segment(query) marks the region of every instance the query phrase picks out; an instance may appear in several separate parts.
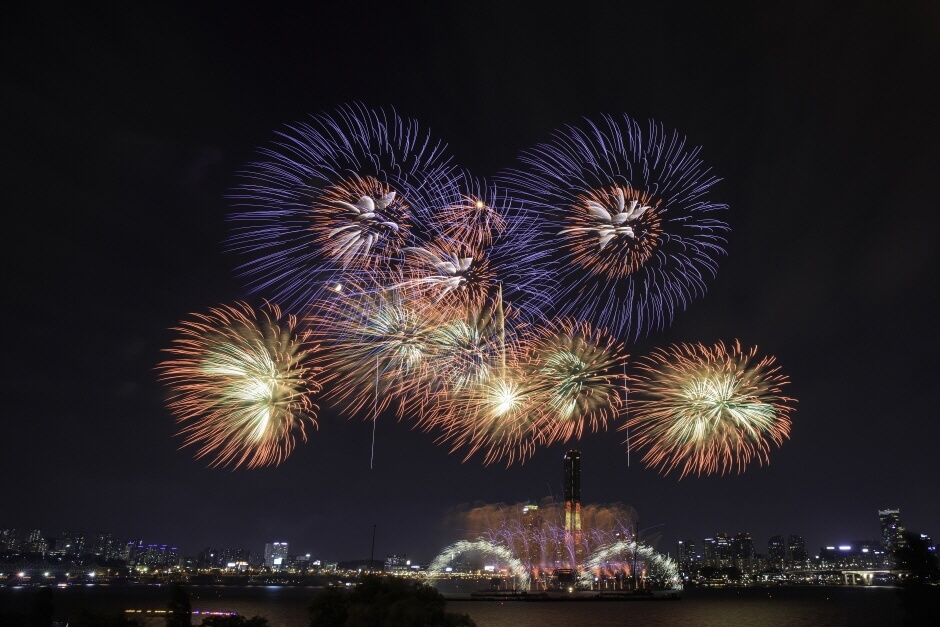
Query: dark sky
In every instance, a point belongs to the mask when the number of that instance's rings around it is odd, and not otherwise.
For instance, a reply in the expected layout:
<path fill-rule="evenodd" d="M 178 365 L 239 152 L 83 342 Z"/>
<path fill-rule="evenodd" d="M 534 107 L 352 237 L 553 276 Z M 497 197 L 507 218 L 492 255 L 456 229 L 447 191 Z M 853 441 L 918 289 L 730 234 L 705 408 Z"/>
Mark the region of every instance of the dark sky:
<path fill-rule="evenodd" d="M 190 554 L 206 546 L 244 546 L 260 552 L 264 542 L 287 540 L 294 551 L 328 559 L 366 558 L 376 524 L 375 554 L 402 553 L 425 562 L 461 534 L 444 523 L 448 510 L 474 501 L 514 503 L 560 494 L 564 450 L 582 449 L 583 502 L 622 503 L 637 509 L 641 528 L 656 526 L 662 551 L 674 552 L 675 540 L 749 531 L 762 551 L 770 534 L 802 534 L 810 547 L 878 536 L 876 509 L 897 506 L 907 527 L 940 537 L 940 430 L 936 407 L 938 336 L 937 158 L 940 60 L 940 13 L 934 3 L 825 3 L 570 3 L 564 12 L 543 3 L 355 3 L 332 8 L 270 3 L 83 6 L 17 2 L 2 9 L 2 138 L 4 206 L 5 359 L 0 526 L 58 534 L 66 528 L 176 544 Z M 696 301 L 666 330 L 629 347 L 635 356 L 674 341 L 740 340 L 778 358 L 799 401 L 790 440 L 771 453 L 771 465 L 724 477 L 663 477 L 626 456 L 620 432 L 586 435 L 579 443 L 543 449 L 524 465 L 484 467 L 435 445 L 432 437 L 384 416 L 377 425 L 374 468 L 370 468 L 372 424 L 321 415 L 319 430 L 280 467 L 254 470 L 209 469 L 181 445 L 154 368 L 174 335 L 169 329 L 190 313 L 248 297 L 232 272 L 237 261 L 224 251 L 230 191 L 240 170 L 282 125 L 356 100 L 419 120 L 474 175 L 490 178 L 555 129 L 601 113 L 656 119 L 688 136 L 722 180 L 714 196 L 730 205 L 728 252 L 705 298 Z"/>

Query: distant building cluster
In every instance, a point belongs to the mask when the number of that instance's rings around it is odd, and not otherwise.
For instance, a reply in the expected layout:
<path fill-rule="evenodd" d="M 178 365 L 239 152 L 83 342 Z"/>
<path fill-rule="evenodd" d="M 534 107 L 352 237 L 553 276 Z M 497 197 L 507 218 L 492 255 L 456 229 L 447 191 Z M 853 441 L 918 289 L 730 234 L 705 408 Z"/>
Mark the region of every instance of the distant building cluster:
<path fill-rule="evenodd" d="M 390 554 L 383 560 L 329 562 L 312 558 L 310 554 L 292 554 L 288 541 L 267 542 L 262 553 L 254 554 L 246 548 L 219 548 L 207 547 L 194 556 L 183 556 L 174 545 L 116 539 L 111 533 L 99 532 L 93 535 L 67 530 L 56 536 L 49 536 L 35 529 L 20 533 L 16 528 L 0 528 L 0 581 L 29 572 L 42 573 L 47 577 L 73 576 L 80 572 L 85 577 L 115 577 L 154 576 L 178 574 L 230 575 L 268 573 L 278 576 L 371 570 L 403 575 L 420 571 L 422 567 L 404 555 Z M 802 535 L 775 535 L 768 539 L 765 552 L 759 552 L 750 534 L 743 532 L 733 534 L 719 533 L 698 541 L 678 541 L 676 556 L 682 577 L 688 582 L 719 584 L 732 581 L 756 581 L 772 579 L 823 582 L 845 577 L 846 572 L 874 572 L 896 573 L 908 568 L 907 556 L 916 549 L 936 561 L 937 551 L 932 538 L 924 534 L 913 535 L 905 532 L 898 509 L 878 510 L 881 538 L 873 540 L 859 540 L 824 546 L 815 554 L 809 554 Z M 573 540 L 582 534 L 580 492 L 580 457 L 570 451 L 565 457 L 565 492 L 564 533 Z M 527 540 L 519 557 L 527 564 L 541 560 L 542 547 L 534 538 L 545 524 L 538 505 L 530 504 L 522 508 L 520 529 Z"/>
<path fill-rule="evenodd" d="M 677 558 L 684 578 L 689 582 L 714 583 L 736 579 L 745 580 L 766 579 L 797 580 L 811 582 L 835 578 L 844 578 L 843 571 L 864 573 L 868 571 L 883 571 L 888 574 L 903 570 L 908 566 L 904 561 L 910 548 L 911 535 L 905 533 L 898 509 L 878 510 L 881 538 L 877 540 L 859 540 L 821 547 L 816 555 L 809 555 L 803 537 L 795 534 L 773 536 L 767 541 L 766 553 L 758 553 L 749 533 L 737 533 L 732 536 L 720 533 L 699 542 L 682 540 L 677 543 Z M 937 549 L 931 537 L 925 534 L 918 534 L 917 540 L 921 548 L 936 559 Z"/>
<path fill-rule="evenodd" d="M 212 576 L 216 575 L 263 574 L 286 575 L 337 572 L 341 564 L 312 558 L 309 553 L 297 555 L 291 553 L 287 541 L 266 542 L 263 552 L 253 554 L 248 548 L 223 548 L 207 547 L 192 556 L 184 556 L 175 545 L 157 543 L 147 543 L 142 540 L 118 540 L 110 533 L 100 532 L 92 535 L 81 532 L 66 531 L 57 536 L 45 534 L 38 528 L 24 532 L 9 527 L 0 529 L 0 583 L 11 578 L 34 578 L 60 580 L 176 576 L 180 574 Z M 404 556 L 390 555 L 385 561 L 385 570 L 398 572 L 419 568 Z M 367 562 L 354 562 L 353 570 L 371 568 Z M 383 570 L 383 562 L 376 561 L 370 566 L 375 570 Z"/>

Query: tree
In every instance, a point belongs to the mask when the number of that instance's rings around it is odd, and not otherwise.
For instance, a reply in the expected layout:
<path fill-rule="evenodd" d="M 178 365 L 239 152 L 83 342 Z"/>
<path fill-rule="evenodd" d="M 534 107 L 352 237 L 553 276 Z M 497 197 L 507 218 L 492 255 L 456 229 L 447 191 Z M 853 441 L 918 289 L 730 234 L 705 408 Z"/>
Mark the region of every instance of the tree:
<path fill-rule="evenodd" d="M 186 589 L 179 583 L 171 585 L 171 596 L 167 606 L 168 612 L 166 616 L 166 623 L 167 627 L 191 627 L 191 618 L 192 612 L 190 599 Z"/>
<path fill-rule="evenodd" d="M 437 590 L 422 584 L 416 584 L 400 578 L 364 576 L 358 586 L 348 593 L 334 588 L 324 589 L 314 600 L 310 607 L 311 627 L 475 627 L 475 623 L 466 615 L 445 612 L 446 600 Z"/>

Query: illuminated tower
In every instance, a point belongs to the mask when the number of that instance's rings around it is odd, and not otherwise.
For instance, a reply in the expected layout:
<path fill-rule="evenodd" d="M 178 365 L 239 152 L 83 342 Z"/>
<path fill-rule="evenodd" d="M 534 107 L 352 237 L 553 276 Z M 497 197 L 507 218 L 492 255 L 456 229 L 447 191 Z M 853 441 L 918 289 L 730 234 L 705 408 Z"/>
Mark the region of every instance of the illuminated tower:
<path fill-rule="evenodd" d="M 565 474 L 564 478 L 565 522 L 566 543 L 575 562 L 579 561 L 581 549 L 581 533 L 582 529 L 581 520 L 580 485 L 580 451 L 572 450 L 566 453 L 564 459 Z M 577 562 L 571 566 L 577 568 Z"/>
<path fill-rule="evenodd" d="M 898 509 L 878 510 L 879 519 L 885 551 L 893 555 L 899 550 L 897 549 L 906 547 L 906 542 L 903 535 L 905 530 L 900 521 L 900 514 Z"/>

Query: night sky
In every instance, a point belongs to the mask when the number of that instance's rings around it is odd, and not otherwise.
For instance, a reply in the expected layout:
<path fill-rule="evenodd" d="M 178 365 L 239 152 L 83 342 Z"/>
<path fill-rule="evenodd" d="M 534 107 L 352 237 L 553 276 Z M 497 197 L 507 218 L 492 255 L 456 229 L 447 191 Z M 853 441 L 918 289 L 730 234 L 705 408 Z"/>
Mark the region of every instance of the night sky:
<path fill-rule="evenodd" d="M 289 541 L 293 552 L 331 560 L 368 557 L 375 525 L 375 557 L 397 552 L 424 563 L 462 534 L 448 522 L 448 512 L 475 502 L 514 504 L 561 494 L 563 452 L 582 450 L 582 501 L 631 505 L 662 551 L 674 554 L 675 541 L 748 531 L 762 553 L 771 534 L 802 534 L 811 553 L 821 545 L 878 537 L 877 509 L 900 508 L 904 526 L 940 538 L 940 434 L 936 398 L 938 339 L 937 159 L 940 61 L 940 12 L 934 3 L 817 3 L 573 3 L 562 13 L 543 4 L 356 2 L 332 9 L 256 3 L 88 6 L 17 2 L 2 9 L 2 124 L 5 311 L 1 526 L 56 536 L 66 529 L 176 545 L 189 555 L 205 547 L 246 547 L 258 554 L 266 541 Z M 635 451 L 628 466 L 622 433 L 612 430 L 541 450 L 523 465 L 485 467 L 434 444 L 433 437 L 383 415 L 376 427 L 374 468 L 370 468 L 372 423 L 320 414 L 319 428 L 280 467 L 251 470 L 211 469 L 182 445 L 155 370 L 175 334 L 169 329 L 191 313 L 243 298 L 258 304 L 234 275 L 238 259 L 224 250 L 232 207 L 226 197 L 244 167 L 284 124 L 352 102 L 396 109 L 446 143 L 457 164 L 491 178 L 556 129 L 602 113 L 657 120 L 684 133 L 721 180 L 711 197 L 730 204 L 728 250 L 707 293 L 678 315 L 672 327 L 628 346 L 633 356 L 672 342 L 741 341 L 775 357 L 792 381 L 787 394 L 798 399 L 790 441 L 772 450 L 770 466 L 753 465 L 740 475 L 680 478 L 644 468 Z"/>

